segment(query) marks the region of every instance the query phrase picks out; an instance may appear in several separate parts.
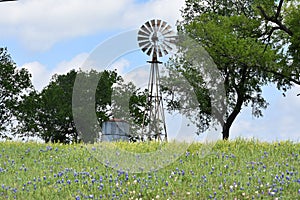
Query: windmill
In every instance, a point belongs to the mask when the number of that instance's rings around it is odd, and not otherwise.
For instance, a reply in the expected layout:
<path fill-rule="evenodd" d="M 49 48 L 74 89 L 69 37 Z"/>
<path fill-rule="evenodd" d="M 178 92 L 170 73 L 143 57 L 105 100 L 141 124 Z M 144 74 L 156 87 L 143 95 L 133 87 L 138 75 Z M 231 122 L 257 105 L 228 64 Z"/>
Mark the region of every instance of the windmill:
<path fill-rule="evenodd" d="M 148 86 L 147 107 L 144 112 L 142 129 L 143 131 L 143 136 L 145 135 L 149 140 L 154 139 L 163 140 L 167 141 L 167 134 L 165 118 L 163 104 L 162 94 L 160 90 L 160 83 L 159 64 L 163 63 L 157 59 L 161 57 L 165 56 L 175 49 L 174 46 L 176 42 L 176 35 L 171 26 L 167 24 L 167 22 L 157 19 L 152 19 L 141 26 L 138 35 L 138 44 L 142 51 L 152 58 L 151 61 L 147 62 L 151 64 Z"/>

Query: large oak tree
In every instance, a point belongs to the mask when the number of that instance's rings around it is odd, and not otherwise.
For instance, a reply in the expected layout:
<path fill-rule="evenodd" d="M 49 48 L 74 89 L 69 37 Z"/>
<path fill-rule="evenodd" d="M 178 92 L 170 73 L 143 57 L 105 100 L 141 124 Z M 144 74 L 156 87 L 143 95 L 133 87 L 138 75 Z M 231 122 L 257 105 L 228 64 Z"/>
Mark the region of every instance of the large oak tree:
<path fill-rule="evenodd" d="M 223 139 L 228 139 L 231 127 L 236 118 L 244 106 L 252 106 L 252 114 L 256 117 L 262 116 L 262 110 L 266 108 L 268 104 L 262 94 L 262 87 L 272 82 L 278 83 L 279 87 L 285 89 L 289 86 L 291 80 L 296 81 L 300 78 L 297 69 L 298 65 L 294 66 L 299 54 L 298 40 L 292 39 L 296 36 L 291 35 L 290 31 L 296 29 L 292 24 L 298 23 L 295 17 L 299 11 L 287 6 L 286 9 L 290 10 L 285 19 L 286 23 L 290 23 L 292 28 L 290 29 L 282 24 L 283 20 L 278 18 L 284 16 L 280 10 L 281 2 L 267 0 L 263 1 L 247 0 L 234 1 L 234 0 L 225 1 L 213 0 L 186 0 L 186 5 L 182 12 L 183 19 L 178 25 L 178 30 L 180 34 L 184 34 L 192 39 L 202 47 L 210 55 L 217 67 L 222 77 L 225 91 L 225 111 L 220 112 L 221 115 L 212 115 L 212 107 L 211 103 L 214 97 L 209 94 L 209 89 L 205 83 L 205 79 L 197 70 L 188 56 L 190 51 L 195 51 L 193 48 L 182 45 L 183 50 L 178 54 L 176 59 L 172 61 L 170 67 L 181 73 L 190 83 L 193 87 L 199 103 L 200 112 L 199 116 L 203 117 L 196 122 L 203 132 L 208 128 L 211 121 L 216 120 L 222 125 L 222 131 Z M 289 46 L 284 46 L 287 36 L 290 43 Z M 293 62 L 288 63 L 287 58 L 292 58 Z M 284 52 L 284 47 L 288 47 L 288 53 Z M 277 16 L 278 24 L 274 19 L 273 15 Z M 283 32 L 275 32 L 280 29 Z M 279 16 L 276 12 L 280 12 Z"/>

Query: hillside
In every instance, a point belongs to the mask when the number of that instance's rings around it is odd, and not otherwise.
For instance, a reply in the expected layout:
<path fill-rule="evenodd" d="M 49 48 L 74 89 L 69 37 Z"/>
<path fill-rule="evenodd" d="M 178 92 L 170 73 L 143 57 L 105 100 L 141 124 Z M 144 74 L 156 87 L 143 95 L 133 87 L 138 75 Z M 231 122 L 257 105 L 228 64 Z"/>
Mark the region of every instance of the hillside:
<path fill-rule="evenodd" d="M 168 166 L 146 173 L 129 173 L 124 170 L 115 170 L 100 163 L 82 144 L 70 145 L 5 142 L 0 142 L 0 199 L 132 199 L 300 199 L 300 143 L 282 142 L 269 144 L 252 141 L 237 140 L 229 142 L 220 141 L 208 148 L 200 143 L 192 144 L 181 156 Z M 132 152 L 151 152 L 162 147 L 159 143 L 117 143 L 111 144 Z M 210 149 L 205 154 L 201 153 L 204 149 Z"/>

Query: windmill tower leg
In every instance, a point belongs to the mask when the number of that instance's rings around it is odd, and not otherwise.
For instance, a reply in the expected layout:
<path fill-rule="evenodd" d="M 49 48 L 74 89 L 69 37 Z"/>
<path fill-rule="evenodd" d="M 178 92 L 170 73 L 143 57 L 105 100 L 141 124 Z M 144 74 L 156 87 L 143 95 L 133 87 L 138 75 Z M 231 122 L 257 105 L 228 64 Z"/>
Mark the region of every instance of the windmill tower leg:
<path fill-rule="evenodd" d="M 158 64 L 161 64 L 161 62 L 157 61 L 157 57 L 153 57 L 153 60 L 148 62 L 151 63 L 150 73 L 148 85 L 148 92 L 149 92 L 147 100 L 147 109 L 145 110 L 143 122 L 143 131 L 149 140 L 155 139 L 156 140 L 163 141 L 167 141 L 167 133 L 165 119 L 164 111 L 162 94 L 160 90 L 160 79 L 159 68 Z M 148 122 L 149 120 L 147 127 L 145 121 L 146 117 L 148 117 Z"/>

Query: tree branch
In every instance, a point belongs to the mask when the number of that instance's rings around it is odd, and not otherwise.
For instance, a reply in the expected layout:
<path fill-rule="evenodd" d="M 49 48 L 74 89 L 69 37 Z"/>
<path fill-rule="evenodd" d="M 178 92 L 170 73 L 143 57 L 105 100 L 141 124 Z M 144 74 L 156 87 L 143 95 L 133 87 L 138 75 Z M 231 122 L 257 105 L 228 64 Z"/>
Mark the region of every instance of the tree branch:
<path fill-rule="evenodd" d="M 280 15 L 281 9 L 283 5 L 284 0 L 280 0 L 279 4 L 277 8 L 277 11 L 275 17 L 277 20 Z"/>
<path fill-rule="evenodd" d="M 257 6 L 257 7 L 261 13 L 261 14 L 264 18 L 266 20 L 274 23 L 279 26 L 278 27 L 278 28 L 283 31 L 287 33 L 288 35 L 293 36 L 293 32 L 286 26 L 285 26 L 279 18 L 283 2 L 283 0 L 281 0 L 277 9 L 276 15 L 274 16 L 268 16 L 264 9 L 260 6 Z"/>
<path fill-rule="evenodd" d="M 274 71 L 270 70 L 266 70 L 266 72 L 268 72 L 280 77 L 285 79 L 289 81 L 298 85 L 300 85 L 300 81 L 295 79 L 290 76 L 285 76 L 284 74 Z"/>

